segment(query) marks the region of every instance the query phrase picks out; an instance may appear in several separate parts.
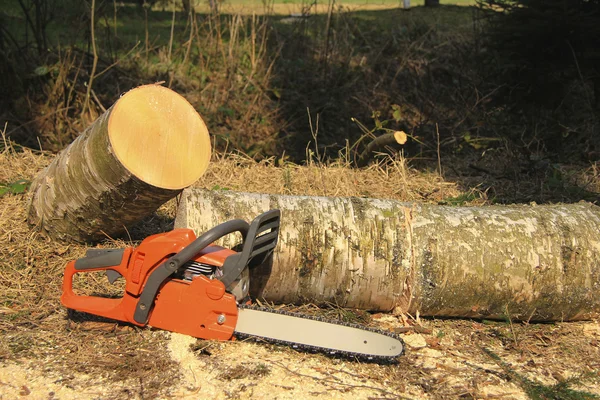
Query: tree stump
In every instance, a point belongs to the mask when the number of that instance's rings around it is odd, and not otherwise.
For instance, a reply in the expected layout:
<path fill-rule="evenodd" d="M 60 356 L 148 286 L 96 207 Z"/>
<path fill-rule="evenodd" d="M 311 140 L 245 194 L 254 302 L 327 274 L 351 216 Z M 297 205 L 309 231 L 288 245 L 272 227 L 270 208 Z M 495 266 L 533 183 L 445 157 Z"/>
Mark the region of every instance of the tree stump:
<path fill-rule="evenodd" d="M 232 218 L 250 219 L 269 209 L 279 208 L 282 212 L 279 244 L 271 264 L 252 271 L 250 287 L 252 295 L 277 303 L 331 303 L 346 307 L 383 311 L 395 310 L 429 316 L 498 319 L 510 318 L 535 321 L 596 319 L 600 314 L 600 208 L 586 203 L 566 205 L 459 207 L 403 203 L 394 200 L 271 195 L 189 189 L 183 192 L 175 227 L 191 227 L 199 233 Z"/>
<path fill-rule="evenodd" d="M 193 107 L 183 97 L 171 90 L 159 85 L 145 85 L 127 92 L 62 152 L 58 154 L 51 164 L 34 179 L 30 192 L 28 220 L 53 238 L 83 242 L 95 241 L 123 233 L 125 229 L 156 210 L 163 203 L 179 194 L 181 190 L 195 182 L 205 171 L 210 160 L 211 146 L 207 127 Z"/>

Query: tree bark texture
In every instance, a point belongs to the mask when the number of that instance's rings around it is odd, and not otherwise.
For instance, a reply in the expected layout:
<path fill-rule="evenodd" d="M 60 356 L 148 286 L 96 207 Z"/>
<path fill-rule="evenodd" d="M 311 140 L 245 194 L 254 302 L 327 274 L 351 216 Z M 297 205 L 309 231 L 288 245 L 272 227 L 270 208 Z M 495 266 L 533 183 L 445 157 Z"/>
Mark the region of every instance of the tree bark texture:
<path fill-rule="evenodd" d="M 185 99 L 168 89 L 155 85 L 148 85 L 132 90 L 123 96 L 53 160 L 51 164 L 34 179 L 30 192 L 28 220 L 53 238 L 83 242 L 91 242 L 121 234 L 129 227 L 150 214 L 202 175 L 210 160 L 210 140 L 205 126 L 200 117 Z M 180 149 L 187 146 L 192 148 L 185 151 Z M 189 173 L 190 164 L 195 170 Z"/>
<path fill-rule="evenodd" d="M 262 266 L 252 273 L 251 294 L 277 303 L 332 303 L 346 307 L 385 311 L 395 310 L 428 316 L 500 319 L 508 317 L 521 320 L 541 321 L 590 319 L 600 316 L 600 207 L 585 203 L 562 205 L 459 207 L 404 203 L 392 200 L 271 195 L 189 189 L 184 191 L 175 227 L 191 227 L 199 233 L 229 219 L 238 218 L 250 220 L 263 211 L 276 208 L 282 212 L 279 243 L 270 266 Z"/>

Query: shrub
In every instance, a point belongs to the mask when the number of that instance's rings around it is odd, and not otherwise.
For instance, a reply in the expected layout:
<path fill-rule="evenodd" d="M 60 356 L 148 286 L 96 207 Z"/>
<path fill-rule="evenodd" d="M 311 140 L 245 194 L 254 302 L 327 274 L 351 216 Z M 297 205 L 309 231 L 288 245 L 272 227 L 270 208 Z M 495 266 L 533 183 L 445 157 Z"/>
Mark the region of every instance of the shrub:
<path fill-rule="evenodd" d="M 489 18 L 490 23 L 487 37 L 489 47 L 495 54 L 494 60 L 501 69 L 505 79 L 512 84 L 513 93 L 522 99 L 555 108 L 563 99 L 567 88 L 575 80 L 583 81 L 590 88 L 595 86 L 595 101 L 599 102 L 600 86 L 600 19 L 600 0 L 478 0 L 478 5 Z"/>

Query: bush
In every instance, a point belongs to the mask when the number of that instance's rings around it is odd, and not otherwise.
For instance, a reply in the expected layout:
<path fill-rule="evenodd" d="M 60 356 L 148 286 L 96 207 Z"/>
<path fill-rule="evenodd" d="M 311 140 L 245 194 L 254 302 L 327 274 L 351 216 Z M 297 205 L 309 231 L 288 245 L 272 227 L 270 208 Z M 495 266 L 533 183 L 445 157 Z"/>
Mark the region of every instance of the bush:
<path fill-rule="evenodd" d="M 551 152 L 566 157 L 581 156 L 586 159 L 597 159 L 600 154 L 599 122 L 600 98 L 600 0 L 477 0 L 479 9 L 487 20 L 484 31 L 485 55 L 488 70 L 493 72 L 493 80 L 502 84 L 503 89 L 497 99 L 512 118 L 511 123 L 526 133 L 515 139 L 542 147 Z"/>
<path fill-rule="evenodd" d="M 490 24 L 487 38 L 490 49 L 495 52 L 495 61 L 502 71 L 505 79 L 513 84 L 514 93 L 524 100 L 554 108 L 563 100 L 567 87 L 575 80 L 582 81 L 591 88 L 595 86 L 595 101 L 599 102 L 600 84 L 600 17 L 600 0 L 478 0 L 478 4 L 489 18 Z"/>

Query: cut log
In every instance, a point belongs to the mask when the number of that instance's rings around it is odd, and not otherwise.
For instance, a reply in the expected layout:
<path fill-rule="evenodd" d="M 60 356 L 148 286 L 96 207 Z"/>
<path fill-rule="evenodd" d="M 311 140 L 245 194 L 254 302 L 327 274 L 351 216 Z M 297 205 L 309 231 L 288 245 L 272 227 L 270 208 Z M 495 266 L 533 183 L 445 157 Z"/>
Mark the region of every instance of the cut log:
<path fill-rule="evenodd" d="M 146 85 L 129 91 L 54 159 L 52 163 L 35 178 L 30 191 L 31 195 L 27 220 L 54 238 L 88 242 L 123 233 L 126 228 L 153 212 L 163 203 L 179 194 L 181 190 L 195 182 L 205 171 L 210 160 L 211 148 L 208 131 L 202 119 L 194 109 L 182 96 L 160 85 Z"/>
<path fill-rule="evenodd" d="M 430 316 L 499 319 L 509 317 L 520 320 L 542 321 L 591 319 L 600 315 L 600 207 L 585 203 L 563 205 L 460 207 L 402 203 L 397 201 L 361 198 L 331 198 L 254 194 L 189 189 L 184 191 L 175 226 L 192 228 L 199 233 L 232 218 L 251 219 L 263 211 L 278 208 L 282 213 L 280 240 L 271 265 L 258 267 L 251 275 L 251 295 L 278 303 L 332 303 L 346 307 L 385 311 L 393 310 Z"/>

